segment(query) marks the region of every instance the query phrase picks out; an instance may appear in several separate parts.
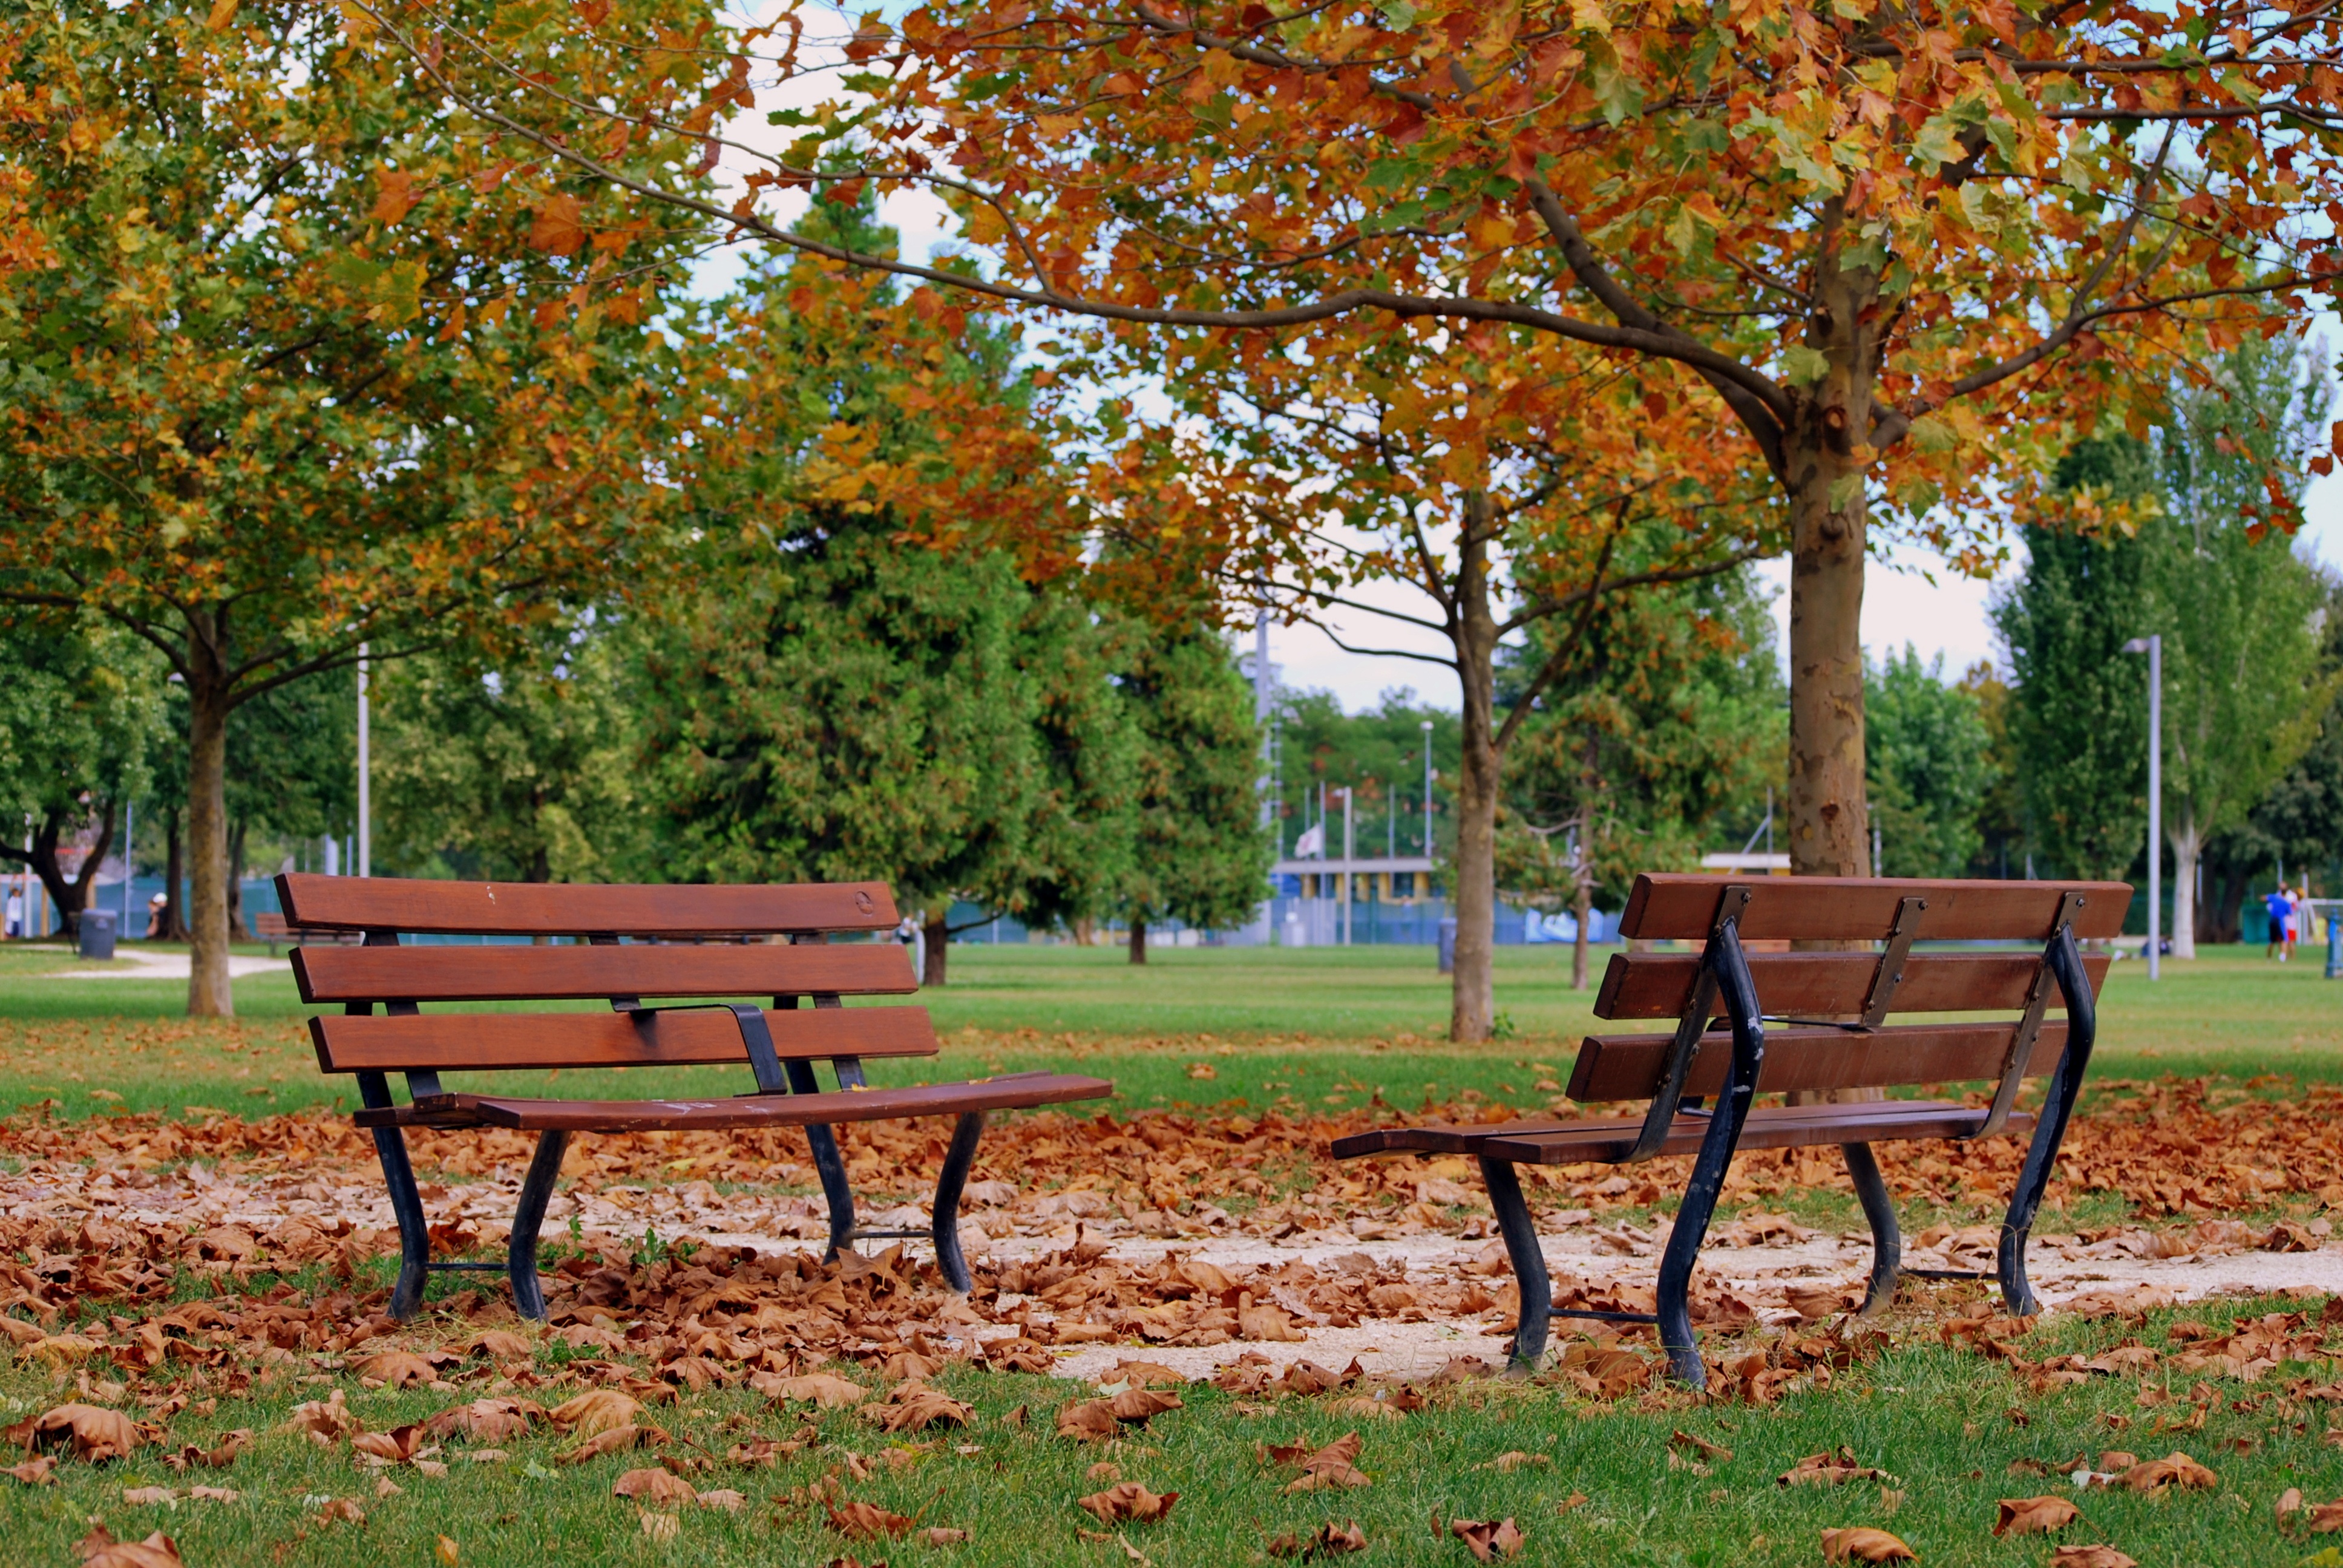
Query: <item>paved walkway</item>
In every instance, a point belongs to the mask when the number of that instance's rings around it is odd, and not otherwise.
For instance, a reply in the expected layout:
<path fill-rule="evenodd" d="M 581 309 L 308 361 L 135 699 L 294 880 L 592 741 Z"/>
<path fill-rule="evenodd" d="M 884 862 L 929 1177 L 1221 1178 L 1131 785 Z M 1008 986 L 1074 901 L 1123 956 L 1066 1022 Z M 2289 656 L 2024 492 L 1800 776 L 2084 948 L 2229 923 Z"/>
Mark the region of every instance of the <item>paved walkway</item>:
<path fill-rule="evenodd" d="M 183 949 L 145 950 L 136 943 L 121 943 L 113 960 L 93 960 L 81 967 L 49 974 L 39 978 L 84 980 L 114 979 L 186 981 L 191 975 L 191 955 Z M 289 960 L 256 956 L 230 955 L 228 962 L 231 980 L 257 973 L 284 970 Z"/>

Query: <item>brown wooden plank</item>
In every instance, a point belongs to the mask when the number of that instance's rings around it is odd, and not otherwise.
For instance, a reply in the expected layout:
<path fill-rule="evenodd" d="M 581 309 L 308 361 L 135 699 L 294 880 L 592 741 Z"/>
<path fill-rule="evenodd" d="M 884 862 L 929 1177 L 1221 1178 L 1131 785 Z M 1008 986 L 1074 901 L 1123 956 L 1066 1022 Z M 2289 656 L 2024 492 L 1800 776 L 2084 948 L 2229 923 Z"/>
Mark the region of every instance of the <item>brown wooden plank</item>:
<path fill-rule="evenodd" d="M 1482 1155 L 1528 1163 L 1616 1163 L 1633 1151 L 1642 1133 L 1641 1117 L 1588 1119 L 1575 1121 L 1526 1121 L 1498 1124 L 1429 1125 L 1377 1129 L 1335 1141 L 1332 1149 L 1339 1159 L 1380 1152 Z M 1984 1121 L 1988 1111 L 1946 1101 L 1887 1101 L 1865 1104 L 1754 1108 L 1746 1121 L 1735 1151 L 1967 1136 Z M 1707 1132 L 1708 1118 L 1690 1115 L 1675 1118 L 1661 1153 L 1678 1156 L 1695 1152 Z M 2004 1126 L 2008 1134 L 2030 1132 L 2034 1118 L 2028 1113 L 2015 1113 Z"/>
<path fill-rule="evenodd" d="M 292 965 L 305 1002 L 327 1003 L 399 999 L 421 1000 L 554 1000 L 583 998 L 910 993 L 918 988 L 906 947 L 890 942 L 812 945 L 757 944 L 570 946 L 296 948 Z"/>
<path fill-rule="evenodd" d="M 1901 898 L 1916 894 L 1929 900 L 1918 933 L 1921 940 L 2047 941 L 2062 893 L 2080 890 L 2087 900 L 2074 923 L 2078 939 L 2118 936 L 2132 891 L 2127 883 L 1896 879 L 1781 878 L 1649 873 L 1638 875 L 1621 919 L 1619 932 L 1624 939 L 1704 940 L 1714 925 L 1722 892 L 1728 885 L 1749 885 L 1753 897 L 1738 928 L 1745 940 L 1887 940 Z"/>
<path fill-rule="evenodd" d="M 548 1101 L 462 1094 L 437 1097 L 422 1104 L 356 1113 L 357 1125 L 469 1125 L 522 1129 L 610 1131 L 800 1126 L 1023 1108 L 1106 1097 L 1113 1093 L 1111 1081 L 1090 1077 L 1034 1072 L 966 1082 L 797 1095 L 759 1095 L 693 1101 Z"/>
<path fill-rule="evenodd" d="M 1760 1091 L 1882 1087 L 1997 1078 L 2016 1023 L 2013 1021 L 1894 1026 L 1869 1032 L 1825 1028 L 1767 1027 L 1758 1087 Z M 1582 1102 L 1647 1099 L 1656 1092 L 1673 1036 L 1661 1033 L 1587 1037 L 1584 1041 L 1566 1092 Z M 1708 1034 L 1687 1075 L 1685 1093 L 1714 1096 L 1724 1089 L 1731 1053 L 1729 1034 L 1718 1030 Z M 2054 1071 L 2066 1043 L 2066 1024 L 2059 1018 L 2044 1022 L 2026 1070 L 2029 1077 Z"/>
<path fill-rule="evenodd" d="M 513 1070 L 746 1063 L 746 1053 L 734 1015 L 720 1009 L 665 1012 L 640 1023 L 616 1012 L 527 1013 L 447 1012 L 397 1016 L 315 1015 L 308 1020 L 321 1070 L 327 1072 Z M 921 1006 L 773 1010 L 763 1013 L 780 1058 L 815 1060 L 839 1056 L 901 1057 L 935 1055 L 939 1049 L 927 1012 Z"/>
<path fill-rule="evenodd" d="M 2039 964 L 2038 953 L 2013 951 L 1983 953 L 1924 953 L 1908 955 L 1890 1005 L 1896 1013 L 2021 1010 Z M 1878 963 L 1877 953 L 1752 953 L 1747 959 L 1761 1006 L 1770 1015 L 1824 1016 L 1862 1013 Z M 1613 1020 L 1677 1018 L 1688 1003 L 1701 959 L 1694 953 L 1614 953 L 1609 960 L 1594 1009 L 1595 1017 Z M 2083 963 L 2096 996 L 2111 961 L 2107 953 L 2087 953 Z M 2062 1006 L 2053 987 L 2051 1007 Z M 1725 1016 L 1721 998 L 1714 1016 Z"/>
<path fill-rule="evenodd" d="M 885 883 L 732 885 L 484 883 L 399 879 L 364 879 L 285 872 L 277 878 L 280 905 L 292 924 L 323 928 L 448 934 L 689 936 L 815 931 L 877 931 L 891 929 L 900 917 Z"/>

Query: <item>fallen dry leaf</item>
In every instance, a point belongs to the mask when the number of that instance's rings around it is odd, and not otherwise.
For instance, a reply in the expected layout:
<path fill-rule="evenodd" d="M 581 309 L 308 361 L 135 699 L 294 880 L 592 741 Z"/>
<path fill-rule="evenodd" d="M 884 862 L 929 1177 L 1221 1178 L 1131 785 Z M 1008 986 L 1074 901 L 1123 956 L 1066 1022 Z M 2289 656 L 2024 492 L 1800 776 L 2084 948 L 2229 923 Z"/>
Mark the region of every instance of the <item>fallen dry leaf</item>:
<path fill-rule="evenodd" d="M 1302 1445 L 1282 1446 L 1264 1450 L 1264 1457 L 1276 1463 L 1296 1465 L 1303 1473 L 1283 1490 L 1290 1492 L 1360 1487 L 1372 1484 L 1372 1479 L 1355 1467 L 1355 1460 L 1363 1446 L 1361 1435 L 1354 1431 L 1312 1452 L 1302 1452 Z"/>
<path fill-rule="evenodd" d="M 448 1536 L 440 1534 L 436 1537 L 434 1555 L 437 1561 L 446 1568 L 459 1568 L 461 1558 L 461 1551 L 459 1543 Z"/>
<path fill-rule="evenodd" d="M 2275 1504 L 2275 1514 L 2282 1520 L 2296 1513 L 2302 1511 L 2306 1506 L 2303 1495 L 2298 1488 L 2288 1487 L 2279 1496 Z"/>
<path fill-rule="evenodd" d="M 1327 1521 L 1307 1535 L 1289 1533 L 1273 1538 L 1265 1547 L 1270 1555 L 1279 1557 L 1298 1557 L 1306 1562 L 1313 1558 L 1337 1555 L 1366 1550 L 1369 1539 L 1354 1520 L 1338 1527 L 1332 1521 Z"/>
<path fill-rule="evenodd" d="M 973 1407 L 934 1390 L 920 1385 L 908 1383 L 893 1392 L 885 1402 L 868 1407 L 864 1412 L 888 1433 L 922 1431 L 932 1425 L 968 1425 L 974 1418 Z"/>
<path fill-rule="evenodd" d="M 1478 1468 L 1502 1473 L 1510 1473 L 1524 1468 L 1543 1468 L 1550 1465 L 1552 1462 L 1550 1456 L 1520 1451 L 1507 1451 Z"/>
<path fill-rule="evenodd" d="M 1588 1494 L 1574 1490 L 1571 1494 L 1558 1503 L 1556 1512 L 1562 1513 L 1567 1513 L 1584 1505 L 1590 1501 Z"/>
<path fill-rule="evenodd" d="M 2309 1528 L 2313 1533 L 2331 1533 L 2343 1530 L 2343 1500 L 2309 1505 Z"/>
<path fill-rule="evenodd" d="M 530 1401 L 508 1398 L 482 1398 L 437 1413 L 424 1423 L 430 1436 L 443 1440 L 459 1433 L 478 1441 L 497 1443 L 527 1434 L 532 1423 L 548 1419 L 546 1410 Z"/>
<path fill-rule="evenodd" d="M 139 1543 L 116 1543 L 101 1525 L 97 1525 L 77 1544 L 83 1568 L 186 1568 L 175 1542 L 160 1531 L 155 1532 Z"/>
<path fill-rule="evenodd" d="M 1899 1538 L 1883 1530 L 1860 1526 L 1822 1530 L 1821 1543 L 1826 1561 L 1871 1563 L 1916 1560 L 1916 1554 Z"/>
<path fill-rule="evenodd" d="M 639 1513 L 639 1524 L 643 1534 L 652 1541 L 664 1543 L 676 1539 L 680 1532 L 680 1522 L 674 1514 L 640 1509 Z"/>
<path fill-rule="evenodd" d="M 1151 1388 L 1134 1387 L 1114 1396 L 1107 1402 L 1111 1413 L 1118 1422 L 1128 1423 L 1143 1423 L 1154 1415 L 1184 1407 L 1182 1399 L 1177 1394 Z"/>
<path fill-rule="evenodd" d="M 638 1400 L 618 1390 L 598 1389 L 578 1395 L 547 1412 L 547 1419 L 558 1429 L 579 1435 L 588 1435 L 633 1424 L 643 1407 Z"/>
<path fill-rule="evenodd" d="M 1183 1387 L 1191 1381 L 1186 1375 L 1171 1367 L 1156 1362 L 1127 1359 L 1119 1361 L 1111 1372 L 1097 1381 L 1108 1385 L 1120 1382 L 1137 1388 L 1162 1385 Z"/>
<path fill-rule="evenodd" d="M 1056 1420 L 1056 1434 L 1080 1441 L 1104 1441 L 1113 1436 L 1119 1429 L 1109 1400 L 1090 1400 L 1071 1402 L 1059 1411 Z"/>
<path fill-rule="evenodd" d="M 2058 1547 L 2049 1561 L 2049 1568 L 2140 1568 L 2137 1560 L 2111 1546 L 2101 1544 L 2077 1544 Z"/>
<path fill-rule="evenodd" d="M 1456 1520 L 1451 1522 L 1450 1529 L 1453 1535 L 1463 1542 L 1476 1561 L 1486 1563 L 1515 1557 L 1523 1549 L 1526 1540 L 1511 1516 L 1501 1521 L 1492 1522 Z"/>
<path fill-rule="evenodd" d="M 123 1502 L 128 1505 L 138 1506 L 173 1503 L 178 1499 L 175 1489 L 166 1486 L 146 1487 L 124 1488 L 122 1492 Z"/>
<path fill-rule="evenodd" d="M 95 1463 L 127 1456 L 148 1440 L 146 1431 L 117 1411 L 84 1403 L 66 1403 L 5 1429 L 5 1439 L 30 1450 L 66 1445 L 74 1456 Z"/>
<path fill-rule="evenodd" d="M 486 1330 L 449 1348 L 449 1353 L 460 1357 L 485 1355 L 499 1361 L 530 1360 L 534 1348 L 529 1340 L 522 1334 L 509 1330 Z"/>
<path fill-rule="evenodd" d="M 0 1468 L 0 1472 L 26 1485 L 43 1485 L 54 1483 L 56 1462 L 55 1457 L 44 1455 L 7 1467 Z"/>
<path fill-rule="evenodd" d="M 2054 1494 L 2020 1499 L 2003 1499 L 1998 1502 L 1998 1519 L 1992 1531 L 1995 1536 L 2052 1533 L 2064 1529 L 2079 1518 L 2079 1511 L 2070 1500 Z"/>
<path fill-rule="evenodd" d="M 1177 1492 L 1156 1494 L 1139 1483 L 1125 1481 L 1109 1489 L 1080 1499 L 1077 1504 L 1106 1524 L 1121 1522 L 1151 1523 L 1166 1517 L 1180 1495 Z"/>
<path fill-rule="evenodd" d="M 1867 1480 L 1891 1482 L 1897 1479 L 1882 1470 L 1859 1464 L 1851 1448 L 1843 1447 L 1835 1451 L 1812 1454 L 1801 1458 L 1794 1467 L 1777 1477 L 1778 1484 L 1785 1487 L 1810 1484 L 1835 1485 Z"/>
<path fill-rule="evenodd" d="M 1733 1457 L 1733 1450 L 1679 1429 L 1673 1432 L 1670 1442 L 1673 1446 L 1689 1448 L 1697 1452 L 1704 1459 L 1719 1464 L 1730 1462 Z"/>
<path fill-rule="evenodd" d="M 351 1370 L 362 1379 L 373 1379 L 393 1389 L 434 1382 L 437 1374 L 431 1362 L 423 1356 L 409 1352 L 391 1351 L 369 1355 L 354 1363 Z"/>
<path fill-rule="evenodd" d="M 969 1532 L 962 1529 L 938 1526 L 925 1528 L 919 1533 L 919 1539 L 929 1546 L 942 1546 L 966 1544 L 970 1538 Z"/>
<path fill-rule="evenodd" d="M 2145 1462 L 2128 1468 L 2118 1476 L 2117 1483 L 2134 1492 L 2153 1493 L 2172 1486 L 2186 1490 L 2212 1490 L 2218 1486 L 2217 1474 L 2182 1452 L 2177 1451 L 2162 1459 Z"/>
<path fill-rule="evenodd" d="M 607 1454 L 631 1451 L 639 1446 L 666 1442 L 667 1434 L 658 1427 L 638 1427 L 630 1424 L 599 1431 L 570 1449 L 554 1456 L 558 1463 L 580 1463 Z"/>
<path fill-rule="evenodd" d="M 323 1521 L 329 1523 L 339 1521 L 362 1525 L 367 1518 L 364 1511 L 355 1500 L 340 1498 L 328 1498 L 317 1508 L 317 1516 Z"/>
<path fill-rule="evenodd" d="M 780 1380 L 767 1390 L 771 1397 L 780 1402 L 809 1402 L 823 1409 L 850 1407 L 860 1404 L 869 1398 L 869 1391 L 847 1380 L 829 1373 L 816 1372 Z"/>
<path fill-rule="evenodd" d="M 913 1519 L 870 1503 L 850 1501 L 840 1504 L 825 1504 L 830 1528 L 851 1539 L 868 1539 L 905 1534 L 915 1525 Z"/>
<path fill-rule="evenodd" d="M 326 1401 L 306 1402 L 294 1406 L 287 1423 L 289 1428 L 304 1432 L 315 1442 L 327 1446 L 364 1430 L 357 1419 L 347 1407 L 344 1390 L 336 1387 Z"/>
<path fill-rule="evenodd" d="M 216 1469 L 228 1467 L 252 1442 L 255 1434 L 250 1428 L 239 1428 L 224 1434 L 220 1442 L 208 1450 L 193 1443 L 184 1444 L 177 1452 L 166 1457 L 166 1462 L 175 1471 L 183 1472 L 197 1464 Z"/>
<path fill-rule="evenodd" d="M 729 1513 L 739 1513 L 749 1501 L 744 1493 L 733 1489 L 721 1488 L 698 1492 L 697 1500 L 701 1506 L 717 1508 Z"/>
<path fill-rule="evenodd" d="M 698 1494 L 689 1483 L 662 1468 L 642 1468 L 623 1473 L 613 1484 L 612 1493 L 615 1496 L 638 1499 L 658 1505 L 670 1505 L 695 1501 Z"/>

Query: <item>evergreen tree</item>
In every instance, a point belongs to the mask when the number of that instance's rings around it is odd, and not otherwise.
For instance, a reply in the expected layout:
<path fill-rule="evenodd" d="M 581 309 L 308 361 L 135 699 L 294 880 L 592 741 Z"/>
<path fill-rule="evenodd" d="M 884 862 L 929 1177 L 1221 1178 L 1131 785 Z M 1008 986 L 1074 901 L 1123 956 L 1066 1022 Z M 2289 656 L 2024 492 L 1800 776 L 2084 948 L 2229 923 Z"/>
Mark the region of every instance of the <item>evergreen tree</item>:
<path fill-rule="evenodd" d="M 1143 624 L 1129 628 L 1120 666 L 1121 689 L 1140 739 L 1137 788 L 1131 804 L 1135 842 L 1119 907 L 1128 923 L 1131 962 L 1144 963 L 1150 923 L 1177 919 L 1193 927 L 1228 927 L 1247 921 L 1264 896 L 1274 849 L 1258 823 L 1259 732 L 1252 714 L 1252 695 L 1217 631 L 1203 626 L 1163 627 Z"/>
<path fill-rule="evenodd" d="M 1926 666 L 1909 644 L 1901 658 L 1892 655 L 1875 666 L 1866 661 L 1866 780 L 1875 826 L 1880 834 L 1883 876 L 1947 878 L 1962 876 L 1983 844 L 1977 819 L 1992 782 L 1988 736 L 1975 692 L 1943 680 L 1943 655 Z"/>

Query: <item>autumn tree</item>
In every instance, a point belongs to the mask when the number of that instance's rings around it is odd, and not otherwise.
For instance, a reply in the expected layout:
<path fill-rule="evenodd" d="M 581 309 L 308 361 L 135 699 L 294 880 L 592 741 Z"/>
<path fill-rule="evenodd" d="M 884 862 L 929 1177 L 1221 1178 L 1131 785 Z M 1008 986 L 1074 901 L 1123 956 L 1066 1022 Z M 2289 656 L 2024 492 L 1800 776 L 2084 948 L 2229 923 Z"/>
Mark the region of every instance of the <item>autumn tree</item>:
<path fill-rule="evenodd" d="M 2073 437 L 2153 396 L 2190 347 L 2302 324 L 2336 274 L 2328 206 L 2343 191 L 2337 13 L 2195 4 L 2052 8 L 1959 4 L 1674 9 L 1614 0 L 1335 5 L 1304 10 L 1103 0 L 939 0 L 891 20 L 786 6 L 769 25 L 724 40 L 792 141 L 729 132 L 746 88 L 626 118 L 628 135 L 598 143 L 551 129 L 576 101 L 568 75 L 659 42 L 598 7 L 533 12 L 534 30 L 483 40 L 435 12 L 351 0 L 471 113 L 729 235 L 917 278 L 932 290 L 1088 317 L 1115 334 L 1192 331 L 1242 353 L 1273 334 L 1346 317 L 1370 330 L 1498 324 L 1641 367 L 1657 397 L 1714 398 L 1786 508 L 1791 561 L 1789 849 L 1798 871 L 1855 873 L 1866 859 L 1860 600 L 1875 528 L 1925 539 L 1980 569 L 1999 554 L 1994 518 L 2036 485 Z M 799 193 L 871 182 L 927 188 L 954 206 L 988 264 L 980 270 L 852 251 L 790 223 Z M 737 198 L 701 197 L 672 176 L 696 147 L 746 176 Z"/>
<path fill-rule="evenodd" d="M 644 465 L 663 398 L 637 378 L 649 291 L 673 242 L 644 227 L 627 198 L 518 145 L 507 157 L 398 57 L 365 45 L 366 25 L 290 0 L 218 1 L 28 12 L 8 60 L 12 113 L 0 119 L 0 166 L 42 248 L 0 274 L 0 599 L 77 608 L 130 631 L 159 653 L 186 692 L 192 1012 L 227 1012 L 230 717 L 263 694 L 353 662 L 366 643 L 382 658 L 458 638 L 491 641 L 550 612 L 564 594 L 599 592 L 621 578 L 666 497 Z M 624 61 L 595 81 L 623 101 L 700 63 Z M 493 25 L 495 6 L 447 13 Z"/>

